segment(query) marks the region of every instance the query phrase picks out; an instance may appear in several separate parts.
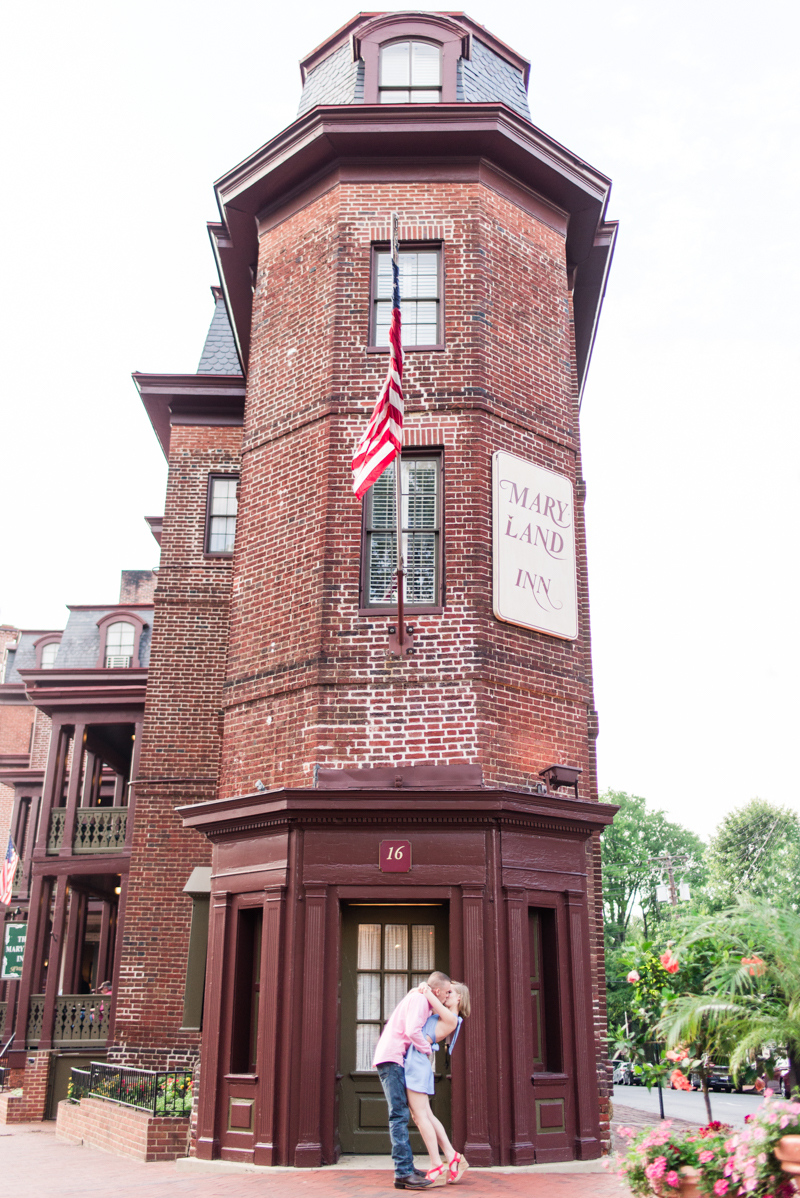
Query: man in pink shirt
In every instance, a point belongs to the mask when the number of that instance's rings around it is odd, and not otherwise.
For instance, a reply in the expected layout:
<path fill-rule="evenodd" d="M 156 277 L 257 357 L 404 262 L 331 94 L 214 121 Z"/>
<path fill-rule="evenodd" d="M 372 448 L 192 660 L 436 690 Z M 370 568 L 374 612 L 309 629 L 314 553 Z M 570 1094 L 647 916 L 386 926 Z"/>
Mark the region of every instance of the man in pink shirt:
<path fill-rule="evenodd" d="M 387 1021 L 376 1047 L 373 1064 L 379 1075 L 389 1109 L 389 1125 L 395 1174 L 395 1188 L 425 1189 L 431 1184 L 422 1172 L 415 1170 L 408 1132 L 409 1112 L 405 1082 L 404 1059 L 410 1044 L 429 1056 L 432 1052 L 431 1045 L 422 1033 L 422 1028 L 432 1009 L 426 998 L 416 989 L 409 992 L 401 1001 Z M 445 1003 L 451 989 L 450 978 L 437 970 L 428 977 L 428 985 L 441 1002 Z"/>

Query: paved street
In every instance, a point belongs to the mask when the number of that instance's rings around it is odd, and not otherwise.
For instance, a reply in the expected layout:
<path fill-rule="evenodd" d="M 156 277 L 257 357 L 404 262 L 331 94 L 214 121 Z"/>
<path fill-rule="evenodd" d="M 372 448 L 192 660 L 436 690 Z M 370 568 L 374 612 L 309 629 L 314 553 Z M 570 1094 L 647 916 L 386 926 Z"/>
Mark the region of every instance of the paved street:
<path fill-rule="evenodd" d="M 710 1094 L 711 1107 L 713 1118 L 735 1126 L 744 1126 L 744 1117 L 759 1108 L 763 1099 L 752 1094 L 718 1093 Z M 663 1092 L 665 1116 L 704 1124 L 707 1120 L 703 1093 L 675 1091 L 666 1088 Z M 655 1120 L 659 1118 L 658 1092 L 655 1088 L 649 1092 L 642 1086 L 626 1086 L 614 1085 L 614 1103 L 652 1114 Z"/>
<path fill-rule="evenodd" d="M 146 1164 L 56 1140 L 54 1123 L 0 1126 L 0 1176 L 3 1193 L 18 1198 L 42 1198 L 43 1194 L 61 1198 L 249 1198 L 267 1194 L 272 1198 L 385 1198 L 395 1194 L 390 1171 L 367 1170 L 359 1172 L 338 1169 L 294 1170 L 226 1175 L 178 1168 L 175 1164 Z M 620 1198 L 619 1181 L 613 1171 L 571 1174 L 506 1173 L 470 1170 L 460 1186 L 467 1198 L 591 1198 Z"/>

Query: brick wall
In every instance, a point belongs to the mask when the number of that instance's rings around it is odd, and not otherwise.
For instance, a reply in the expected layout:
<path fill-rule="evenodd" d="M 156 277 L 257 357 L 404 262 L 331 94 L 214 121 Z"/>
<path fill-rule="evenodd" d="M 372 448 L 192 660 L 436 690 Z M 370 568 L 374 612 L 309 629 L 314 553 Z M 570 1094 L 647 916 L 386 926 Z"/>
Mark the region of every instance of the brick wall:
<path fill-rule="evenodd" d="M 53 1054 L 47 1051 L 28 1053 L 22 1083 L 23 1095 L 0 1094 L 0 1124 L 42 1121 L 45 1115 L 46 1109 L 50 1066 Z"/>
<path fill-rule="evenodd" d="M 158 578 L 157 572 L 150 570 L 121 570 L 121 576 L 119 604 L 152 603 Z"/>
<path fill-rule="evenodd" d="M 204 837 L 183 827 L 174 810 L 179 805 L 203 801 L 216 796 L 220 745 L 220 702 L 227 644 L 231 562 L 204 556 L 205 505 L 209 472 L 238 472 L 241 428 L 179 425 L 172 429 L 169 471 L 149 673 L 139 777 L 135 788 L 136 804 L 130 879 L 126 905 L 116 1023 L 108 1060 L 149 1068 L 191 1067 L 198 1058 L 199 1033 L 181 1030 L 192 903 L 182 890 L 194 867 L 210 864 L 210 845 Z"/>
<path fill-rule="evenodd" d="M 222 794 L 247 792 L 259 776 L 267 786 L 308 784 L 315 766 L 470 762 L 482 765 L 487 784 L 531 788 L 541 768 L 558 760 L 583 767 L 582 797 L 595 796 L 592 696 L 576 387 L 564 236 L 480 182 L 457 184 L 341 184 L 262 236 L 246 414 L 223 749 Z M 386 616 L 359 616 L 361 505 L 352 497 L 349 461 L 386 369 L 386 357 L 367 354 L 370 241 L 385 235 L 394 209 L 404 214 L 400 235 L 445 239 L 446 350 L 408 353 L 406 444 L 443 446 L 446 606 L 443 615 L 414 615 L 419 651 L 412 660 L 386 659 Z M 501 447 L 568 475 L 576 486 L 582 627 L 573 644 L 496 622 L 491 611 L 491 453 Z"/>
<path fill-rule="evenodd" d="M 144 1162 L 169 1161 L 187 1155 L 189 1118 L 166 1118 L 127 1108 L 100 1099 L 83 1098 L 78 1104 L 65 1100 L 58 1104 L 56 1138 L 76 1144 L 83 1144 Z"/>
<path fill-rule="evenodd" d="M 0 707 L 0 755 L 7 754 L 25 754 L 29 752 L 31 741 L 31 730 L 34 720 L 35 709 L 32 704 L 23 702 L 11 704 L 4 703 Z"/>
<path fill-rule="evenodd" d="M 556 761 L 581 766 L 580 797 L 597 799 L 595 743 L 597 727 L 592 684 L 588 585 L 572 303 L 567 284 L 564 234 L 483 183 L 339 185 L 262 235 L 254 310 L 226 688 L 221 794 L 249 792 L 259 777 L 268 787 L 310 785 L 315 767 L 480 763 L 487 785 L 532 789 L 542 768 Z M 351 495 L 350 459 L 386 370 L 386 357 L 368 354 L 370 243 L 387 237 L 391 211 L 401 212 L 401 238 L 444 240 L 446 351 L 413 351 L 406 356 L 406 446 L 440 446 L 444 452 L 445 611 L 440 615 L 414 615 L 417 655 L 401 661 L 387 656 L 386 616 L 359 614 L 361 506 Z M 575 489 L 580 633 L 572 643 L 497 622 L 492 613 L 491 454 L 503 448 L 570 477 Z M 595 1030 L 603 1139 L 609 1135 L 599 843 L 588 859 Z"/>

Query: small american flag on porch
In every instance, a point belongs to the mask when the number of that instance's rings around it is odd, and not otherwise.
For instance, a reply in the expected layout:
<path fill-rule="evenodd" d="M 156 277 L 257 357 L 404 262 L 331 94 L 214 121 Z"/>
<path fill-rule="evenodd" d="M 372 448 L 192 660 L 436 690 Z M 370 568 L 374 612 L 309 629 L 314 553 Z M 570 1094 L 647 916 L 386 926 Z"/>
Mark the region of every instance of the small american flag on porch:
<path fill-rule="evenodd" d="M 0 872 L 0 904 L 10 905 L 12 895 L 13 883 L 19 861 L 19 857 L 11 835 L 9 835 L 7 851 Z"/>
<path fill-rule="evenodd" d="M 360 499 L 402 450 L 404 405 L 402 384 L 403 368 L 403 352 L 402 347 L 399 272 L 398 219 L 393 216 L 391 240 L 393 295 L 389 338 L 390 350 L 387 374 L 367 428 L 356 449 L 352 462 L 354 493 Z"/>

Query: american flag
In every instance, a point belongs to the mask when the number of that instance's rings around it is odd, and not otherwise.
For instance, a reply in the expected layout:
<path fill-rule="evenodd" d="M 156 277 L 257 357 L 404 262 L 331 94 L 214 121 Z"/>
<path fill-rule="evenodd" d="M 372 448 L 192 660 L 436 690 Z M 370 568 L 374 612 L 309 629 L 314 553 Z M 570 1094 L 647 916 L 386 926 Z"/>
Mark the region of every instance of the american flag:
<path fill-rule="evenodd" d="M 395 215 L 392 226 L 392 268 L 393 290 L 391 323 L 389 332 L 390 350 L 387 374 L 367 428 L 356 449 L 352 462 L 354 493 L 360 499 L 401 451 L 403 435 L 403 392 L 402 388 L 403 356 L 401 333 L 398 234 L 398 221 Z"/>
<path fill-rule="evenodd" d="M 0 903 L 8 906 L 11 902 L 13 883 L 19 861 L 19 857 L 11 835 L 9 835 L 7 851 L 0 872 Z"/>

